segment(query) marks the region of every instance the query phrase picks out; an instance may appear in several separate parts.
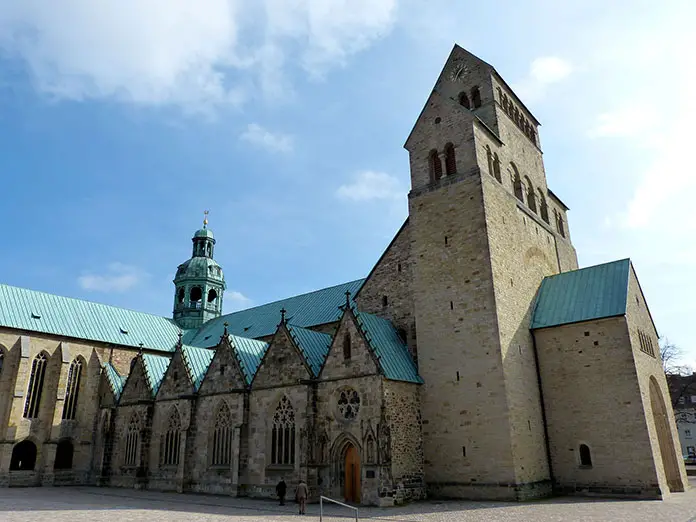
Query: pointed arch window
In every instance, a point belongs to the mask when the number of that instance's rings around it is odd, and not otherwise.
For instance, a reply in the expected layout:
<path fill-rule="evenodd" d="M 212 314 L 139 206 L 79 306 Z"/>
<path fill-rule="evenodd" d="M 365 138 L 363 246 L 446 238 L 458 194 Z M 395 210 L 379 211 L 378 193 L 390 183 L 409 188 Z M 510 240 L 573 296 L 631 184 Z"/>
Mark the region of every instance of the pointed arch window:
<path fill-rule="evenodd" d="M 345 360 L 347 360 L 351 358 L 351 338 L 350 333 L 346 332 L 344 336 L 343 343 L 343 355 Z"/>
<path fill-rule="evenodd" d="M 477 108 L 481 106 L 481 98 L 480 91 L 478 87 L 479 86 L 474 86 L 471 91 L 472 104 L 473 108 Z"/>
<path fill-rule="evenodd" d="M 126 433 L 124 463 L 127 466 L 133 466 L 137 465 L 140 446 L 140 425 L 139 420 L 136 414 L 133 414 L 130 420 Z"/>
<path fill-rule="evenodd" d="M 38 416 L 47 363 L 47 355 L 42 351 L 33 361 L 23 417 L 32 419 Z"/>
<path fill-rule="evenodd" d="M 498 156 L 497 153 L 493 153 L 493 174 L 497 181 L 502 183 L 502 180 L 500 168 L 500 161 Z"/>
<path fill-rule="evenodd" d="M 70 366 L 68 375 L 67 388 L 62 416 L 62 420 L 75 420 L 76 415 L 81 379 L 83 364 L 80 359 L 74 359 Z"/>
<path fill-rule="evenodd" d="M 212 466 L 229 466 L 232 462 L 232 437 L 233 433 L 232 426 L 232 417 L 229 406 L 224 402 L 222 402 L 215 413 L 215 424 L 213 427 L 213 455 Z"/>
<path fill-rule="evenodd" d="M 467 92 L 461 92 L 458 96 L 458 100 L 460 105 L 461 105 L 467 109 L 471 109 L 471 105 L 468 97 L 466 93 Z"/>
<path fill-rule="evenodd" d="M 452 143 L 447 143 L 445 146 L 445 167 L 447 176 L 456 174 L 456 160 L 454 147 Z"/>
<path fill-rule="evenodd" d="M 272 432 L 271 462 L 275 465 L 293 465 L 295 460 L 295 413 L 287 396 L 283 396 L 274 413 Z"/>
<path fill-rule="evenodd" d="M 430 151 L 429 156 L 430 182 L 433 183 L 441 179 L 442 175 L 442 165 L 437 150 L 434 149 Z"/>
<path fill-rule="evenodd" d="M 167 429 L 163 436 L 161 451 L 161 462 L 162 466 L 178 466 L 179 460 L 181 433 L 181 420 L 177 409 L 173 408 L 168 421 Z"/>

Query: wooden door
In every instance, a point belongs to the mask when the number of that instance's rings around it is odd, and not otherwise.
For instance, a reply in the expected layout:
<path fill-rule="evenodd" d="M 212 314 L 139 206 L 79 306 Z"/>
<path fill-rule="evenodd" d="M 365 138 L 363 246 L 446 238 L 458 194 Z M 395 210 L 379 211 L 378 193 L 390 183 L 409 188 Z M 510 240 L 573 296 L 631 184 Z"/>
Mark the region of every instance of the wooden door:
<path fill-rule="evenodd" d="M 361 477 L 360 462 L 358 453 L 356 448 L 352 445 L 348 447 L 345 456 L 345 467 L 344 496 L 346 501 L 350 502 L 359 503 L 360 501 Z"/>

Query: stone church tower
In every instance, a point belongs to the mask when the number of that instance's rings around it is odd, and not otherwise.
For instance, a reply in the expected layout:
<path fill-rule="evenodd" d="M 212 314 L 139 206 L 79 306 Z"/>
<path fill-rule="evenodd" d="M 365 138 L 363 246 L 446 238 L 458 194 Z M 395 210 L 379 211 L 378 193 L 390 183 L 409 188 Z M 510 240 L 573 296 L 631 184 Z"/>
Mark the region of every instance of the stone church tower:
<path fill-rule="evenodd" d="M 446 496 L 496 498 L 515 490 L 517 498 L 549 492 L 551 487 L 545 432 L 545 422 L 533 339 L 529 326 L 535 296 L 543 277 L 578 268 L 576 255 L 566 226 L 565 205 L 548 189 L 537 130 L 538 122 L 493 67 L 456 45 L 404 147 L 409 151 L 412 187 L 409 200 L 413 294 L 420 372 L 425 382 L 422 397 L 425 470 L 430 490 Z"/>
<path fill-rule="evenodd" d="M 193 245 L 192 257 L 178 267 L 174 280 L 175 288 L 175 295 L 173 316 L 178 325 L 185 329 L 198 328 L 204 323 L 221 315 L 222 309 L 223 294 L 226 286 L 222 269 L 213 258 L 215 242 L 213 232 L 208 228 L 207 212 L 202 228 L 196 231 L 192 239 Z"/>

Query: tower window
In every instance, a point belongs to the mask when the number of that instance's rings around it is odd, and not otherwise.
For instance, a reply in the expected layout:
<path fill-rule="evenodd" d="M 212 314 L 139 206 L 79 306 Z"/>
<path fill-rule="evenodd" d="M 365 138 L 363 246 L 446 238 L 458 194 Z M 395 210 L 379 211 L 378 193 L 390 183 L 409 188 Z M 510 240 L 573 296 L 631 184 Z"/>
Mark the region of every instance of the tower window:
<path fill-rule="evenodd" d="M 540 214 L 543 220 L 547 223 L 549 223 L 548 204 L 547 206 L 546 200 L 543 193 L 541 189 L 538 189 L 538 196 L 539 200 Z"/>
<path fill-rule="evenodd" d="M 477 108 L 481 106 L 481 100 L 480 91 L 478 87 L 474 86 L 471 91 L 471 95 L 473 108 Z"/>
<path fill-rule="evenodd" d="M 388 304 L 388 298 L 386 295 L 382 297 L 382 306 L 386 307 Z"/>
<path fill-rule="evenodd" d="M 496 152 L 493 155 L 493 174 L 497 181 L 502 183 L 502 179 L 500 169 L 500 161 L 498 156 Z"/>
<path fill-rule="evenodd" d="M 456 173 L 456 161 L 454 147 L 451 143 L 447 143 L 445 147 L 445 167 L 447 175 L 452 175 Z"/>
<path fill-rule="evenodd" d="M 510 165 L 511 171 L 511 175 L 514 193 L 518 200 L 524 202 L 524 193 L 520 176 L 518 171 L 515 165 L 512 162 Z"/>
<path fill-rule="evenodd" d="M 527 204 L 530 210 L 536 213 L 537 211 L 537 207 L 535 197 L 535 193 L 534 188 L 531 181 L 528 176 L 525 176 L 525 180 L 527 187 L 526 186 L 527 198 Z"/>
<path fill-rule="evenodd" d="M 343 351 L 344 359 L 347 360 L 351 358 L 351 339 L 350 334 L 346 332 L 344 336 L 343 343 Z"/>
<path fill-rule="evenodd" d="M 470 109 L 471 108 L 469 99 L 466 93 L 465 92 L 461 92 L 458 97 L 459 104 L 463 106 L 468 109 Z"/>
<path fill-rule="evenodd" d="M 493 165 L 493 158 L 491 150 L 489 146 L 487 144 L 486 149 L 487 165 L 489 174 L 492 175 L 494 174 Z"/>
<path fill-rule="evenodd" d="M 592 467 L 592 463 L 591 454 L 589 447 L 585 444 L 581 444 L 579 447 L 580 465 L 584 467 Z"/>
<path fill-rule="evenodd" d="M 399 272 L 399 274 L 402 270 L 402 266 L 399 262 L 399 264 L 397 264 L 397 272 Z"/>
<path fill-rule="evenodd" d="M 430 151 L 429 156 L 430 182 L 433 183 L 439 180 L 442 176 L 442 166 L 437 150 L 434 149 Z"/>
<path fill-rule="evenodd" d="M 197 286 L 195 286 L 191 288 L 190 295 L 190 302 L 193 303 L 199 303 L 202 299 L 202 291 L 201 287 Z"/>
<path fill-rule="evenodd" d="M 208 293 L 207 301 L 210 303 L 214 302 L 217 299 L 218 295 L 216 290 L 214 289 L 210 289 Z"/>
<path fill-rule="evenodd" d="M 177 295 L 177 299 L 178 303 L 182 303 L 184 302 L 185 294 L 185 289 L 183 288 L 179 288 Z"/>

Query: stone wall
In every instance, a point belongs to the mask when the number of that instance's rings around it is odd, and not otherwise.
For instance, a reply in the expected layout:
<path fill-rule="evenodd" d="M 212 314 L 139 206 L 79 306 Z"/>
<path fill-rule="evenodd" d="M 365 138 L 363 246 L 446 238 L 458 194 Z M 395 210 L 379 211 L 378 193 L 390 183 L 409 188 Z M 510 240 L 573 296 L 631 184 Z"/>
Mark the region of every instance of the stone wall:
<path fill-rule="evenodd" d="M 545 401 L 553 474 L 557 488 L 562 492 L 590 494 L 596 493 L 659 498 L 660 491 L 654 458 L 645 458 L 652 455 L 651 438 L 646 425 L 646 415 L 625 317 L 617 317 L 536 330 L 534 333 L 538 350 L 543 392 Z M 591 466 L 583 465 L 579 453 L 581 444 L 588 445 L 591 457 Z"/>

